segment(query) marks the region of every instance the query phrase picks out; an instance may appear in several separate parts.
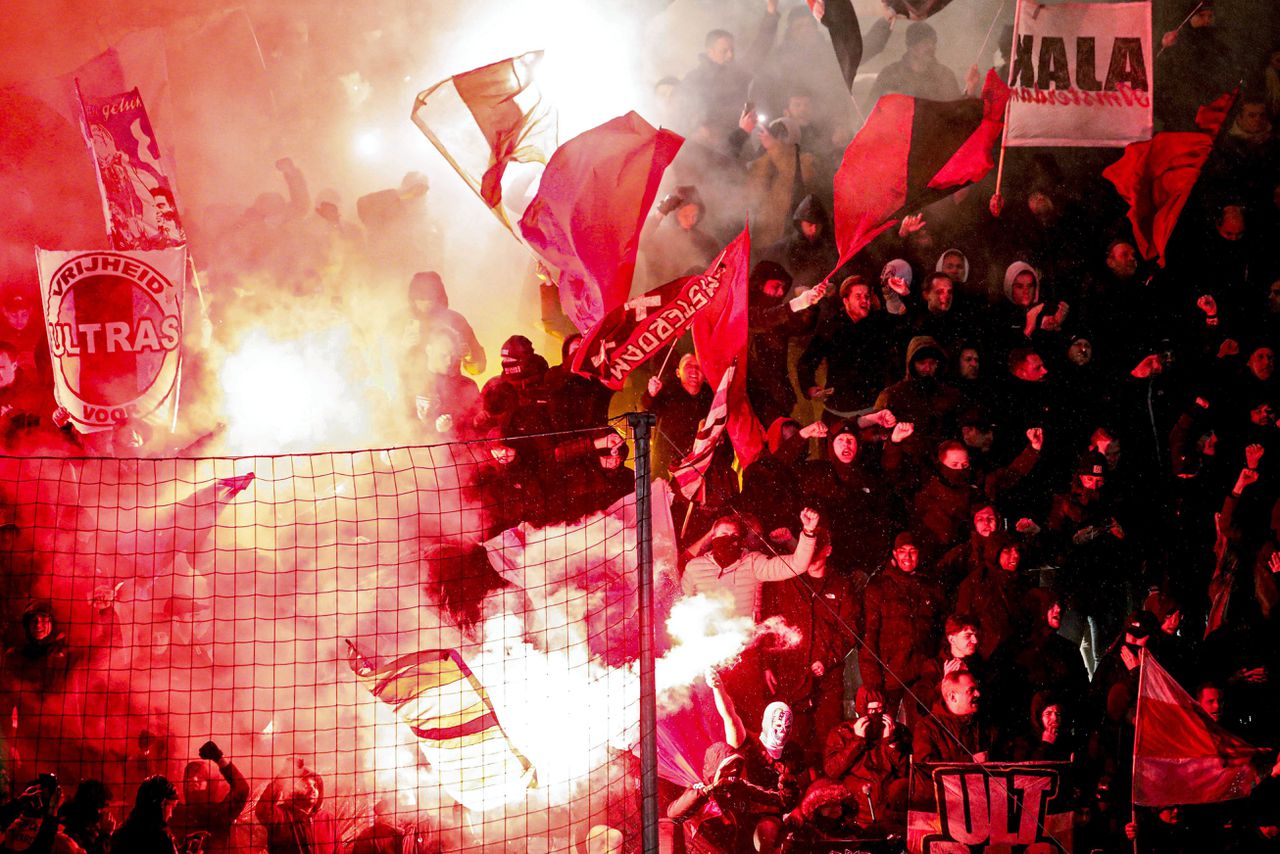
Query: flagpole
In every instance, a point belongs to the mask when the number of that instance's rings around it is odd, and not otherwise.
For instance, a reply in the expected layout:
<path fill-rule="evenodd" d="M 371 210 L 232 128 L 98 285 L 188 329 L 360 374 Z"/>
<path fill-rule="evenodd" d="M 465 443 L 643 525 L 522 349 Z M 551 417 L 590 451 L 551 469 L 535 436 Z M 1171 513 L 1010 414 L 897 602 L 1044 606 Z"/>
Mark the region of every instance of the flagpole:
<path fill-rule="evenodd" d="M 1135 797 L 1137 753 L 1139 738 L 1139 728 L 1141 721 L 1141 711 L 1143 687 L 1143 676 L 1147 651 L 1145 646 L 1140 648 L 1139 658 L 1138 696 L 1135 710 L 1134 727 L 1135 727 L 1131 769 L 1131 822 L 1134 826 L 1135 832 L 1133 843 L 1133 854 L 1138 854 L 1136 803 Z"/>
<path fill-rule="evenodd" d="M 1004 123 L 1002 129 L 1000 152 L 997 169 L 995 193 L 999 197 L 1002 184 L 1006 153 L 1009 121 L 1013 100 L 1011 97 L 1005 108 Z M 1016 57 L 1019 43 L 1020 27 L 1023 4 L 1023 0 L 1016 0 L 1013 39 L 1009 60 L 1010 66 L 1008 79 L 1004 82 L 1012 88 L 1013 72 L 1016 62 Z"/>

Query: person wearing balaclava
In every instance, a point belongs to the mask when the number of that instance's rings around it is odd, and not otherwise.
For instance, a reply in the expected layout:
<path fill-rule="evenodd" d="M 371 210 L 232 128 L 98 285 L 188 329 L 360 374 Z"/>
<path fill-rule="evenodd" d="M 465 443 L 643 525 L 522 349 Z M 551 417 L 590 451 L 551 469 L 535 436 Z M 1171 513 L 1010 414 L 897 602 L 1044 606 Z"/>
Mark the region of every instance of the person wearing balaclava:
<path fill-rule="evenodd" d="M 462 367 L 471 375 L 478 375 L 484 372 L 486 365 L 486 355 L 467 319 L 449 307 L 449 300 L 440 274 L 434 271 L 416 272 L 410 282 L 408 290 L 410 321 L 405 334 L 404 345 L 407 350 L 416 351 L 421 348 L 432 331 L 441 327 L 447 328 L 457 337 L 461 346 Z"/>
<path fill-rule="evenodd" d="M 782 815 L 798 804 L 804 783 L 802 776 L 806 767 L 802 749 L 790 739 L 793 717 L 790 707 L 785 702 L 773 701 L 766 706 L 761 717 L 760 733 L 748 731 L 719 675 L 712 671 L 706 675 L 724 728 L 726 742 L 744 757 L 743 779 L 762 789 L 781 793 L 783 809 L 775 815 L 764 815 L 757 819 L 756 838 L 766 843 L 757 849 L 772 851 L 780 836 Z"/>
<path fill-rule="evenodd" d="M 502 428 L 510 435 L 525 435 L 549 432 L 548 398 L 545 382 L 548 366 L 545 358 L 535 352 L 532 342 L 523 335 L 512 335 L 504 343 L 501 350 L 501 373 L 487 381 L 481 392 L 482 410 L 479 420 L 484 429 Z"/>
<path fill-rule="evenodd" d="M 233 825 L 244 809 L 250 796 L 250 786 L 243 774 L 223 753 L 215 742 L 208 741 L 199 748 L 199 760 L 188 763 L 183 774 L 183 800 L 174 811 L 169 823 L 176 838 L 183 838 L 193 833 L 208 834 L 202 854 L 225 854 L 233 850 L 232 837 Z M 210 762 L 215 766 L 229 789 L 218 793 L 216 779 L 210 771 Z"/>
<path fill-rule="evenodd" d="M 922 549 L 928 561 L 934 562 L 964 538 L 970 520 L 969 507 L 981 495 L 973 476 L 968 450 L 962 442 L 949 440 L 937 445 L 934 472 L 914 498 L 914 518 L 923 536 Z"/>
<path fill-rule="evenodd" d="M 748 281 L 749 298 L 748 317 L 749 328 L 748 345 L 748 394 L 752 407 L 762 424 L 772 424 L 776 419 L 790 416 L 798 402 L 788 371 L 788 355 L 791 342 L 812 333 L 818 320 L 819 308 L 814 304 L 795 313 L 786 299 L 793 285 L 792 275 L 780 264 L 770 261 L 762 261 L 753 268 Z"/>

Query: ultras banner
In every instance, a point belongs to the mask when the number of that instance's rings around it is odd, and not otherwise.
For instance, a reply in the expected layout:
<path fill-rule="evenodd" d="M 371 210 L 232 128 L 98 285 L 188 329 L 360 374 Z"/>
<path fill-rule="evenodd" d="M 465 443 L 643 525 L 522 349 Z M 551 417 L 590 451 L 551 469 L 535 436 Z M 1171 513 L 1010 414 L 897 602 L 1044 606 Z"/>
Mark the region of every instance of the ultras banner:
<path fill-rule="evenodd" d="M 60 406 L 65 407 L 78 430 L 85 432 L 111 429 L 129 420 L 165 425 L 173 415 L 179 384 L 183 326 L 182 302 L 185 247 L 148 251 L 50 251 L 37 249 L 43 311 L 55 376 L 55 395 Z"/>
<path fill-rule="evenodd" d="M 1068 763 L 986 764 L 942 764 L 913 766 L 911 807 L 908 822 L 908 851 L 914 854 L 975 854 L 979 852 L 1018 851 L 1034 854 L 1072 851 L 1073 815 L 1067 782 Z"/>
<path fill-rule="evenodd" d="M 1152 137 L 1152 50 L 1151 3 L 1066 3 L 1050 6 L 1020 0 L 1014 58 L 1009 83 L 1011 90 L 1006 142 L 1010 146 L 1122 146 Z"/>

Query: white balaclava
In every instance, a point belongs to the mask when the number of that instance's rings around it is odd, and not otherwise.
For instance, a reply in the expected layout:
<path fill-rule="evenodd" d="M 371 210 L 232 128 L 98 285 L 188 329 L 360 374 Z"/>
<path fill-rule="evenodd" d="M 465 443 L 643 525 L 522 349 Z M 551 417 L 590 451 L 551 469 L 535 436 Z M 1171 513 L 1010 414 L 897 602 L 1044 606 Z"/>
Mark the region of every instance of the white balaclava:
<path fill-rule="evenodd" d="M 786 703 L 779 701 L 774 701 L 767 706 L 763 713 L 760 740 L 769 756 L 774 759 L 780 758 L 784 747 L 788 739 L 792 721 L 792 711 Z"/>

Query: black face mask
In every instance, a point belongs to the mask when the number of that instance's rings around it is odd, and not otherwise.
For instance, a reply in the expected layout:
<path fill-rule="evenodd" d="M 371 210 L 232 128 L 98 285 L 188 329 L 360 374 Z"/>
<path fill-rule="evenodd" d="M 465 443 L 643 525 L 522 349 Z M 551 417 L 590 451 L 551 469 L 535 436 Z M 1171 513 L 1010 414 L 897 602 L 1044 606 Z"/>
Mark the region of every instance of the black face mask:
<path fill-rule="evenodd" d="M 718 536 L 711 541 L 711 553 L 718 566 L 725 568 L 739 560 L 743 552 L 741 539 L 735 536 Z"/>
<path fill-rule="evenodd" d="M 971 480 L 971 469 L 953 469 L 945 467 L 941 467 L 941 474 L 944 481 L 948 484 L 954 486 L 966 486 L 970 484 Z"/>

